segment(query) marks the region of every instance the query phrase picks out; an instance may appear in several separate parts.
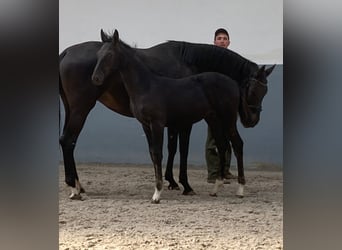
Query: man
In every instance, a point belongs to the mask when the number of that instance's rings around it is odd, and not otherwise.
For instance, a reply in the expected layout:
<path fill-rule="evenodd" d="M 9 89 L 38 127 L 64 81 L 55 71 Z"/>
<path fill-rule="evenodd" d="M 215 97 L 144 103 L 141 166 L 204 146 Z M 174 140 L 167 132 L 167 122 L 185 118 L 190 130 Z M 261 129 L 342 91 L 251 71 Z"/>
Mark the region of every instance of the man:
<path fill-rule="evenodd" d="M 216 179 L 219 175 L 220 169 L 220 163 L 218 154 L 214 139 L 212 135 L 209 126 L 208 129 L 208 133 L 206 143 L 205 154 L 208 171 L 208 180 L 207 178 L 208 183 L 215 183 Z M 229 35 L 226 29 L 222 29 L 224 28 L 220 28 L 216 30 L 214 38 L 214 45 L 225 48 L 229 47 L 230 41 Z M 226 159 L 225 169 L 224 184 L 230 183 L 227 179 L 232 179 L 236 177 L 230 173 L 229 168 L 230 170 L 231 154 L 231 148 L 230 143 L 225 155 Z"/>

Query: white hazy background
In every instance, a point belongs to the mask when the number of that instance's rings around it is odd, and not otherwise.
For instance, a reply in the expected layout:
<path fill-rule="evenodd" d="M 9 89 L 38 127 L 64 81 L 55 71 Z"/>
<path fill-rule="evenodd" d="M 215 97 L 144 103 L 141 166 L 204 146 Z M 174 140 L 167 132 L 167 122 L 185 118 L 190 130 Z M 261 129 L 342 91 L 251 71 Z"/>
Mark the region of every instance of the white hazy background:
<path fill-rule="evenodd" d="M 231 44 L 229 48 L 259 64 L 283 64 L 283 1 L 277 0 L 187 0 L 140 0 L 104 0 L 100 1 L 80 0 L 59 0 L 59 48 L 60 52 L 68 46 L 90 40 L 100 40 L 100 28 L 108 32 L 118 28 L 121 38 L 127 43 L 143 49 L 170 40 L 178 40 L 192 42 L 213 44 L 213 32 L 220 27 L 226 28 L 230 35 Z"/>

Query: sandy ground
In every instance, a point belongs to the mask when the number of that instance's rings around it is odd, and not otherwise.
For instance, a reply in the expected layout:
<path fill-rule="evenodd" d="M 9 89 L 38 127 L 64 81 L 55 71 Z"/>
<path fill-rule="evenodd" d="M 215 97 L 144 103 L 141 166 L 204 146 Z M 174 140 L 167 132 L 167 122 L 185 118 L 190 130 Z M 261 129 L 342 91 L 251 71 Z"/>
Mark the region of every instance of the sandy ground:
<path fill-rule="evenodd" d="M 241 199 L 234 196 L 238 186 L 236 180 L 232 180 L 232 184 L 225 184 L 223 189 L 218 193 L 218 197 L 208 196 L 214 185 L 206 182 L 206 167 L 189 167 L 189 182 L 198 195 L 192 196 L 185 196 L 181 194 L 182 190 L 168 190 L 165 182 L 160 204 L 151 204 L 150 200 L 154 192 L 154 172 L 151 165 L 131 165 L 117 164 L 113 165 L 95 164 L 82 164 L 77 166 L 80 180 L 87 193 L 83 195 L 83 200 L 68 200 L 69 190 L 64 183 L 64 170 L 60 165 L 59 198 L 59 249 L 65 250 L 80 249 L 225 249 L 268 249 L 283 249 L 283 186 L 282 171 L 245 171 L 246 180 L 245 197 Z M 175 171 L 175 176 L 178 176 L 178 167 Z"/>

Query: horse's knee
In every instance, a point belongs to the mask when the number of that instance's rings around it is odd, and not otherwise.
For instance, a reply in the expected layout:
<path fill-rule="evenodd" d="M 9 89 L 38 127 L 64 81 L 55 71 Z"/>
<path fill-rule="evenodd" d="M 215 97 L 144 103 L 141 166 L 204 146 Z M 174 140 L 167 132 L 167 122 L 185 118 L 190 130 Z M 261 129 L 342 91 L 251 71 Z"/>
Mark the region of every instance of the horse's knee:
<path fill-rule="evenodd" d="M 74 150 L 74 149 L 76 145 L 76 141 L 66 138 L 64 135 L 62 135 L 59 140 L 60 144 L 64 150 Z"/>
<path fill-rule="evenodd" d="M 61 135 L 59 138 L 59 142 L 62 147 L 63 145 L 64 147 L 65 143 L 66 140 L 64 135 Z"/>
<path fill-rule="evenodd" d="M 159 151 L 152 150 L 151 153 L 152 158 L 154 162 L 159 163 L 157 162 L 161 162 L 162 158 L 162 153 L 158 150 Z"/>
<path fill-rule="evenodd" d="M 172 146 L 168 146 L 168 151 L 169 157 L 174 157 L 177 151 L 177 147 Z"/>

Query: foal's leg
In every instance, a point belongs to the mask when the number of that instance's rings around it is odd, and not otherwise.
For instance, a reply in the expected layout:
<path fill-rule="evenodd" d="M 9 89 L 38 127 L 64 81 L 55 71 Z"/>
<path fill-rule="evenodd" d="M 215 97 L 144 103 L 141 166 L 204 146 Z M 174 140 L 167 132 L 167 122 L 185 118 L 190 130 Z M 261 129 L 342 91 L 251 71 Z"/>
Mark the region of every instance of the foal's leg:
<path fill-rule="evenodd" d="M 238 174 L 238 180 L 239 186 L 236 195 L 241 198 L 244 196 L 244 186 L 246 182 L 245 179 L 244 175 L 243 158 L 243 141 L 237 130 L 236 123 L 234 123 L 231 127 L 229 131 L 230 133 L 230 139 L 232 143 L 233 150 L 237 160 Z"/>
<path fill-rule="evenodd" d="M 169 184 L 168 189 L 173 190 L 178 190 L 180 189 L 173 176 L 173 170 L 174 158 L 177 150 L 177 146 L 178 130 L 174 128 L 170 127 L 169 127 L 167 131 L 168 135 L 168 156 L 166 169 L 165 174 L 165 180 L 169 181 Z"/>
<path fill-rule="evenodd" d="M 163 187 L 162 170 L 161 162 L 162 164 L 162 155 L 163 137 L 164 127 L 161 126 L 157 124 L 152 124 L 149 126 L 143 125 L 143 128 L 148 139 L 150 155 L 153 162 L 155 173 L 155 192 L 152 198 L 152 203 L 156 204 L 160 202 L 160 198 L 162 191 Z"/>
<path fill-rule="evenodd" d="M 181 130 L 180 131 L 180 168 L 179 181 L 183 186 L 184 188 L 183 195 L 194 195 L 196 194 L 193 190 L 188 182 L 187 166 L 187 162 L 189 147 L 189 143 L 192 126 L 191 124 L 189 127 L 186 127 Z"/>
<path fill-rule="evenodd" d="M 217 193 L 219 189 L 223 187 L 224 171 L 226 157 L 225 159 L 225 153 L 227 149 L 228 145 L 229 142 L 224 133 L 222 122 L 215 117 L 208 117 L 210 118 L 206 118 L 206 120 L 214 138 L 218 151 L 219 158 L 220 164 L 220 172 L 217 178 L 213 189 L 211 193 L 209 194 L 212 196 L 217 196 Z"/>

